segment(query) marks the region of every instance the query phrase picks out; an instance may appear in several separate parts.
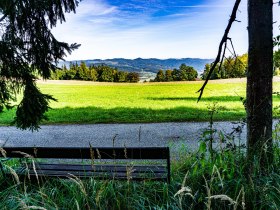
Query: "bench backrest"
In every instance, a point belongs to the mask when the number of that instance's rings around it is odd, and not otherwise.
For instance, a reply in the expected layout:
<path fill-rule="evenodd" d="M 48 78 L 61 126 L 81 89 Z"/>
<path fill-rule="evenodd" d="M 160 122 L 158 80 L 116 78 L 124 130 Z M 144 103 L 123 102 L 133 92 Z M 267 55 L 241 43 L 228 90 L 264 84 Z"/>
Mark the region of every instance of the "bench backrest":
<path fill-rule="evenodd" d="M 169 147 L 155 147 L 133 148 L 104 147 L 102 148 L 79 148 L 51 147 L 5 147 L 3 148 L 6 153 L 6 157 L 21 158 L 27 155 L 24 154 L 32 155 L 32 157 L 39 158 L 51 158 L 72 159 L 123 159 L 170 159 Z M 3 156 L 0 152 L 0 157 Z"/>

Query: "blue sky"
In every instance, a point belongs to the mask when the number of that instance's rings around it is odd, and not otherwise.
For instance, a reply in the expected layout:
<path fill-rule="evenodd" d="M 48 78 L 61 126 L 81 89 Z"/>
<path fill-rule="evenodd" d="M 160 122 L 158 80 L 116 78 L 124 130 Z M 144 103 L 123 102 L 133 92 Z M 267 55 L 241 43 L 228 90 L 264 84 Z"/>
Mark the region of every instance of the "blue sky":
<path fill-rule="evenodd" d="M 81 47 L 66 58 L 66 60 L 99 59 L 114 58 L 136 58 L 140 57 L 145 58 L 184 58 L 188 57 L 197 58 L 215 58 L 218 45 L 228 21 L 234 2 L 234 0 L 83 0 L 77 9 L 77 14 L 67 14 L 66 18 L 67 22 L 57 26 L 53 31 L 58 39 L 72 43 L 76 42 L 81 44 Z M 246 1 L 242 1 L 237 17 L 242 23 L 235 23 L 230 34 L 234 42 L 237 53 L 242 54 L 247 51 L 247 38 Z M 278 17 L 274 18 L 280 20 L 279 13 L 280 7 L 275 7 L 275 13 Z M 279 31 L 275 26 L 275 34 Z"/>

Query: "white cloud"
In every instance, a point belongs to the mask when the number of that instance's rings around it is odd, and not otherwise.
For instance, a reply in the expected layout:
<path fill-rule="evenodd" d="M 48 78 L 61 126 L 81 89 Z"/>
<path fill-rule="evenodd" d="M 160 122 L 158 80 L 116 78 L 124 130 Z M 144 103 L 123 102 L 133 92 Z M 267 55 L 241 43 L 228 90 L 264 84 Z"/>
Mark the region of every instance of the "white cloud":
<path fill-rule="evenodd" d="M 97 0 L 85 0 L 83 1 L 82 1 L 77 9 L 77 14 L 74 16 L 82 17 L 95 16 L 99 16 L 111 14 L 117 11 L 117 7 L 115 6 L 108 5 L 105 1 Z"/>
<path fill-rule="evenodd" d="M 212 0 L 208 5 L 198 5 L 192 9 L 187 8 L 179 13 L 167 16 L 163 19 L 152 19 L 149 12 L 145 12 L 134 15 L 128 11 L 124 12 L 118 7 L 109 4 L 104 1 L 98 0 L 83 0 L 77 10 L 77 14 L 71 14 L 67 16 L 67 22 L 59 26 L 53 30 L 56 36 L 61 40 L 72 43 L 77 42 L 83 45 L 70 56 L 66 58 L 67 60 L 101 58 L 103 59 L 116 57 L 133 58 L 141 57 L 146 58 L 152 57 L 161 58 L 178 57 L 176 58 L 188 57 L 212 58 L 216 56 L 218 45 L 221 39 L 228 21 L 234 1 L 232 5 L 224 4 L 224 0 Z M 247 21 L 246 2 L 242 3 L 237 19 L 243 21 L 240 23 L 235 22 L 229 36 L 233 39 L 235 45 L 235 49 L 239 55 L 247 52 Z M 280 21 L 280 7 L 276 7 L 277 12 L 276 15 Z"/>

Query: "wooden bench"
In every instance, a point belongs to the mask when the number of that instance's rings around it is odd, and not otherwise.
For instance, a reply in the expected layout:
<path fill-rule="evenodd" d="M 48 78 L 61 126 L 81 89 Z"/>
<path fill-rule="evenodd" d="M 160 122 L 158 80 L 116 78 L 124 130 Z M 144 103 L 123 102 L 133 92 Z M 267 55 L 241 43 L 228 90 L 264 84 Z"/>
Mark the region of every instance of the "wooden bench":
<path fill-rule="evenodd" d="M 37 147 L 4 147 L 0 156 L 0 157 L 4 157 L 3 150 L 5 151 L 5 158 L 20 158 L 21 165 L 15 168 L 16 173 L 20 176 L 27 176 L 31 178 L 42 177 L 56 177 L 65 178 L 73 175 L 79 178 L 93 177 L 99 179 L 121 179 L 125 180 L 129 179 L 134 180 L 157 180 L 170 182 L 170 153 L 168 147 L 126 148 L 69 148 Z M 9 174 L 9 171 L 4 164 L 0 162 L 1 169 L 4 174 Z M 74 159 L 86 161 L 81 163 L 73 163 Z M 61 163 L 61 161 L 65 161 L 65 159 L 71 159 L 66 163 Z"/>

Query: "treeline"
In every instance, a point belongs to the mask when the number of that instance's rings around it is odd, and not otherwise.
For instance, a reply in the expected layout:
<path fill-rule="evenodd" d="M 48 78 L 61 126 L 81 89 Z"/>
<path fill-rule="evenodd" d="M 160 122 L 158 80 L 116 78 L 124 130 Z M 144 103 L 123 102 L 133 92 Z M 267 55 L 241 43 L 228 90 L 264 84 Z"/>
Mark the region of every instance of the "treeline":
<path fill-rule="evenodd" d="M 139 74 L 135 72 L 130 72 L 120 71 L 116 68 L 113 68 L 109 66 L 103 65 L 96 65 L 98 66 L 93 65 L 87 66 L 84 61 L 79 64 L 81 65 L 70 63 L 69 70 L 65 65 L 61 68 L 63 69 L 58 69 L 51 73 L 51 75 L 50 79 L 57 80 L 80 80 L 89 81 L 110 82 L 129 82 L 134 83 L 139 82 Z"/>
<path fill-rule="evenodd" d="M 220 63 L 216 66 L 210 78 L 211 80 L 216 79 L 236 78 L 238 78 L 245 77 L 247 72 L 247 68 L 248 54 L 245 54 L 241 56 L 237 56 L 236 58 L 230 57 L 226 58 L 222 63 L 221 67 L 220 68 Z M 204 80 L 205 80 L 210 70 L 212 64 L 206 64 L 204 70 L 205 71 L 201 74 L 201 78 Z"/>
<path fill-rule="evenodd" d="M 247 71 L 248 54 L 245 54 L 241 56 L 237 56 L 237 58 L 230 57 L 224 60 L 220 69 L 219 64 L 218 64 L 214 70 L 214 71 L 211 76 L 210 79 L 218 79 L 235 78 L 246 77 Z M 273 75 L 278 76 L 280 76 L 280 51 L 279 49 L 274 52 L 273 57 L 274 67 L 273 71 Z M 205 80 L 210 70 L 212 64 L 206 64 L 204 70 L 204 71 L 201 75 L 201 79 Z"/>
<path fill-rule="evenodd" d="M 178 81 L 191 81 L 196 80 L 196 79 L 198 75 L 197 71 L 192 67 L 184 64 L 180 64 L 182 65 L 179 68 L 179 69 L 170 70 L 166 70 L 165 73 L 163 70 L 159 70 L 157 74 L 155 79 L 153 81 L 157 82 L 161 82 Z"/>

